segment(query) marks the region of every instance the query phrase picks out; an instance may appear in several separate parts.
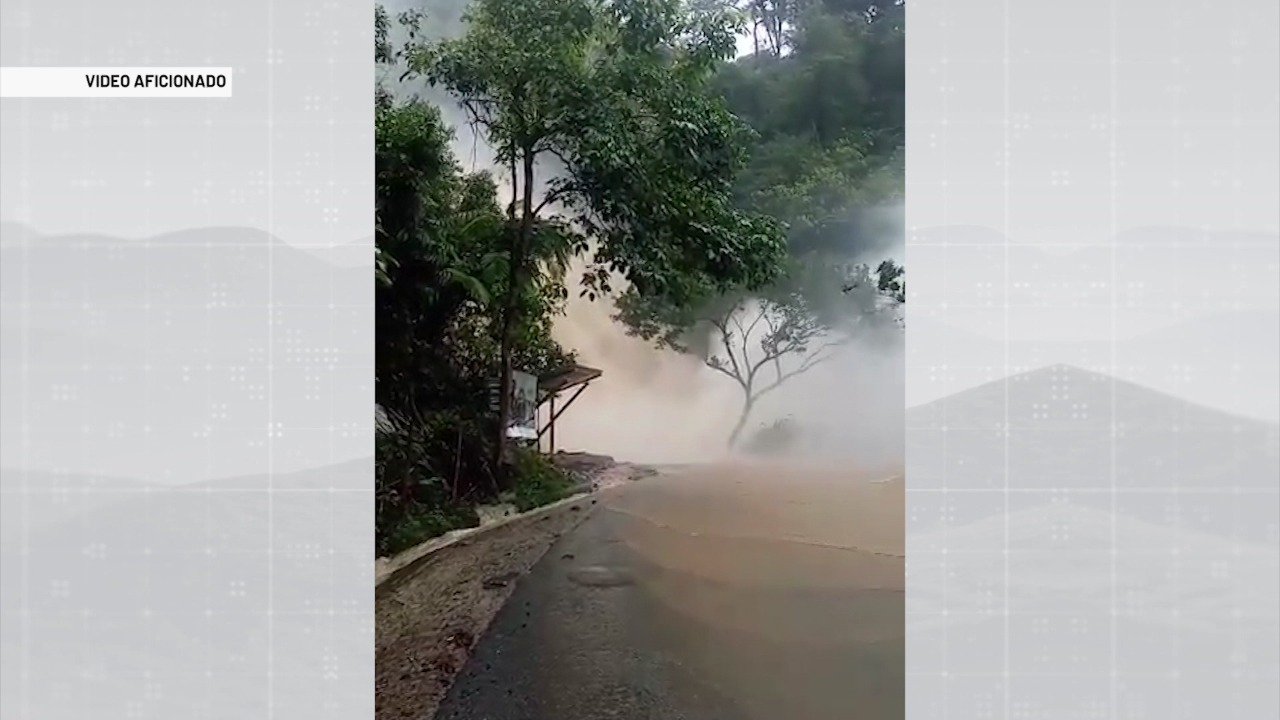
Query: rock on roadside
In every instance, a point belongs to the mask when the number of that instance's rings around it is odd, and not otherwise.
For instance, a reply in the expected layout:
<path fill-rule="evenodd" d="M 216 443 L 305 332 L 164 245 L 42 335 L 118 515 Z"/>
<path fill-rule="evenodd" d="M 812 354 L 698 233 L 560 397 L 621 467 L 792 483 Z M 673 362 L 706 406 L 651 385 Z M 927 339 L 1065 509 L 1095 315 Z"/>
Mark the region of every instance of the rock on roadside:
<path fill-rule="evenodd" d="M 621 485 L 652 474 L 652 470 L 647 467 L 615 461 L 612 457 L 585 453 L 574 453 L 558 452 L 550 458 L 562 470 L 575 480 L 574 492 L 588 492 L 602 490 Z"/>

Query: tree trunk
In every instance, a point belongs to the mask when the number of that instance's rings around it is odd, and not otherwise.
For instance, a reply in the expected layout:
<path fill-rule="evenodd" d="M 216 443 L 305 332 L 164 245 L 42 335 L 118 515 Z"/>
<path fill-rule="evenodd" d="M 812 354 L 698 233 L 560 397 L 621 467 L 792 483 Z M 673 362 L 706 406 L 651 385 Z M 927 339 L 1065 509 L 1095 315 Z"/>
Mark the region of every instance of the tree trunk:
<path fill-rule="evenodd" d="M 523 149 L 521 155 L 523 169 L 522 202 L 522 215 L 512 243 L 508 271 L 508 284 L 502 320 L 500 344 L 500 364 L 498 427 L 494 467 L 500 478 L 500 486 L 507 488 L 507 471 L 509 460 L 507 431 L 511 420 L 513 377 L 513 359 L 516 331 L 519 326 L 520 295 L 523 289 L 525 265 L 534 223 L 533 212 L 533 185 L 535 165 L 535 156 L 531 150 Z"/>
<path fill-rule="evenodd" d="M 518 238 L 513 239 L 513 245 L 509 265 L 507 293 L 502 315 L 500 350 L 499 402 L 497 435 L 494 450 L 493 469 L 498 479 L 499 487 L 506 487 L 507 444 L 507 430 L 510 423 L 512 399 L 511 394 L 513 382 L 513 352 L 518 304 L 518 264 L 520 260 L 517 246 L 520 242 Z"/>
<path fill-rule="evenodd" d="M 728 447 L 732 449 L 736 448 L 754 405 L 755 398 L 749 395 L 741 411 L 739 418 L 728 439 Z"/>

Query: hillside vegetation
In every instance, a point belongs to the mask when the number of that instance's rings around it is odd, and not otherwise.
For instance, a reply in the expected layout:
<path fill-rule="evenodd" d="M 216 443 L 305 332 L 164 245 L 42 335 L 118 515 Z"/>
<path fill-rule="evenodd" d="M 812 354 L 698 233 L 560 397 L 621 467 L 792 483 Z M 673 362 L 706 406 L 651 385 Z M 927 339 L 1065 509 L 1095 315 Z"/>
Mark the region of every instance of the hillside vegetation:
<path fill-rule="evenodd" d="M 441 531 L 476 523 L 474 505 L 504 497 L 528 506 L 555 500 L 569 483 L 547 459 L 501 439 L 511 412 L 506 391 L 498 408 L 491 407 L 490 383 L 510 388 L 514 369 L 541 375 L 572 362 L 572 352 L 552 341 L 551 326 L 572 292 L 615 306 L 617 319 L 631 332 L 675 351 L 694 353 L 744 389 L 743 421 L 725 433 L 734 444 L 756 398 L 819 361 L 905 301 L 904 273 L 889 256 L 903 184 L 903 7 L 834 0 L 735 3 L 706 0 L 475 0 L 467 6 L 460 34 L 431 33 L 432 7 L 393 17 L 380 6 L 376 14 L 377 60 L 395 77 L 420 80 L 443 92 L 497 159 L 492 170 L 467 173 L 449 149 L 455 132 L 433 104 L 380 86 L 377 96 L 377 402 L 379 406 L 377 538 L 379 554 L 395 552 Z M 565 269 L 577 257 L 589 268 L 581 286 L 569 287 Z M 741 37 L 750 37 L 751 53 L 739 53 Z"/>

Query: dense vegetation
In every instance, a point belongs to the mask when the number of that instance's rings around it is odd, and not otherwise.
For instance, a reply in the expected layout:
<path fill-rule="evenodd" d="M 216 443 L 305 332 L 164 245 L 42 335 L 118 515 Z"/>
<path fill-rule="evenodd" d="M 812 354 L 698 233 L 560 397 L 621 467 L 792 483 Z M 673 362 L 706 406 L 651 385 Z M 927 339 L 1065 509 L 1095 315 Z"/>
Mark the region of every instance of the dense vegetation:
<path fill-rule="evenodd" d="M 500 440 L 511 408 L 489 406 L 492 377 L 509 387 L 513 368 L 543 374 L 571 360 L 551 338 L 551 327 L 570 291 L 617 305 L 619 319 L 633 332 L 676 350 L 697 353 L 744 389 L 744 422 L 756 397 L 811 365 L 906 297 L 901 268 L 891 262 L 855 265 L 887 235 L 878 209 L 900 201 L 902 186 L 903 9 L 852 1 L 586 0 L 473 0 L 461 35 L 430 40 L 431 9 L 392 19 L 380 8 L 376 16 L 378 62 L 445 92 L 497 158 L 492 172 L 465 173 L 450 151 L 451 130 L 431 103 L 380 90 L 377 97 L 378 319 L 378 550 L 391 553 L 429 535 L 474 522 L 474 504 L 503 495 L 525 508 L 563 494 L 568 482 L 543 458 Z M 565 267 L 576 256 L 590 268 L 582 288 L 566 286 Z M 735 60 L 739 33 L 752 34 L 758 51 Z M 731 330 L 753 320 L 770 330 L 757 336 Z M 407 44 L 390 42 L 397 21 Z"/>

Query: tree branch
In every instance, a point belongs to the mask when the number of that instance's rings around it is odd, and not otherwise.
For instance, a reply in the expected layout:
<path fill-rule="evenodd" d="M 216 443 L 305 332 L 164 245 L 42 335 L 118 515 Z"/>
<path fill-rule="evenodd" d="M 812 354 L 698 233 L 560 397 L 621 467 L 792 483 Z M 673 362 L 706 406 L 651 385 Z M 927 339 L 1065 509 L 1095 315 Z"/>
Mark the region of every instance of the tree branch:
<path fill-rule="evenodd" d="M 713 362 L 712 359 L 719 357 L 713 355 L 711 359 L 704 361 L 706 366 L 729 377 L 739 384 L 747 392 L 748 386 L 744 380 L 737 374 L 735 362 L 735 370 L 732 372 L 721 363 Z"/>
<path fill-rule="evenodd" d="M 766 304 L 762 304 L 760 311 L 756 318 L 747 329 L 744 338 L 744 344 L 747 338 L 754 330 L 760 321 L 768 315 L 768 307 Z M 770 320 L 769 324 L 772 330 L 773 325 Z"/>
<path fill-rule="evenodd" d="M 711 319 L 710 322 L 721 332 L 722 338 L 729 360 L 732 365 L 733 373 L 729 375 L 739 382 L 744 388 L 748 387 L 746 380 L 743 376 L 737 360 L 732 350 L 731 334 L 727 327 L 727 323 L 722 319 Z M 721 367 L 712 366 L 728 375 L 728 370 Z M 711 366 L 709 359 L 706 363 Z M 716 357 L 714 354 L 710 357 Z"/>
<path fill-rule="evenodd" d="M 753 401 L 774 390 L 787 381 L 810 370 L 814 367 L 833 358 L 837 354 L 836 349 L 847 343 L 844 341 L 830 341 L 808 355 L 804 361 L 795 369 L 779 376 L 777 380 L 754 394 Z"/>
<path fill-rule="evenodd" d="M 569 189 L 566 187 L 561 187 L 547 193 L 542 200 L 532 212 L 535 217 L 539 215 L 543 209 L 554 202 L 569 194 Z"/>
<path fill-rule="evenodd" d="M 741 335 L 743 343 L 745 347 L 748 337 L 748 333 L 742 325 L 735 307 L 735 310 L 730 312 L 729 318 L 735 325 Z"/>

